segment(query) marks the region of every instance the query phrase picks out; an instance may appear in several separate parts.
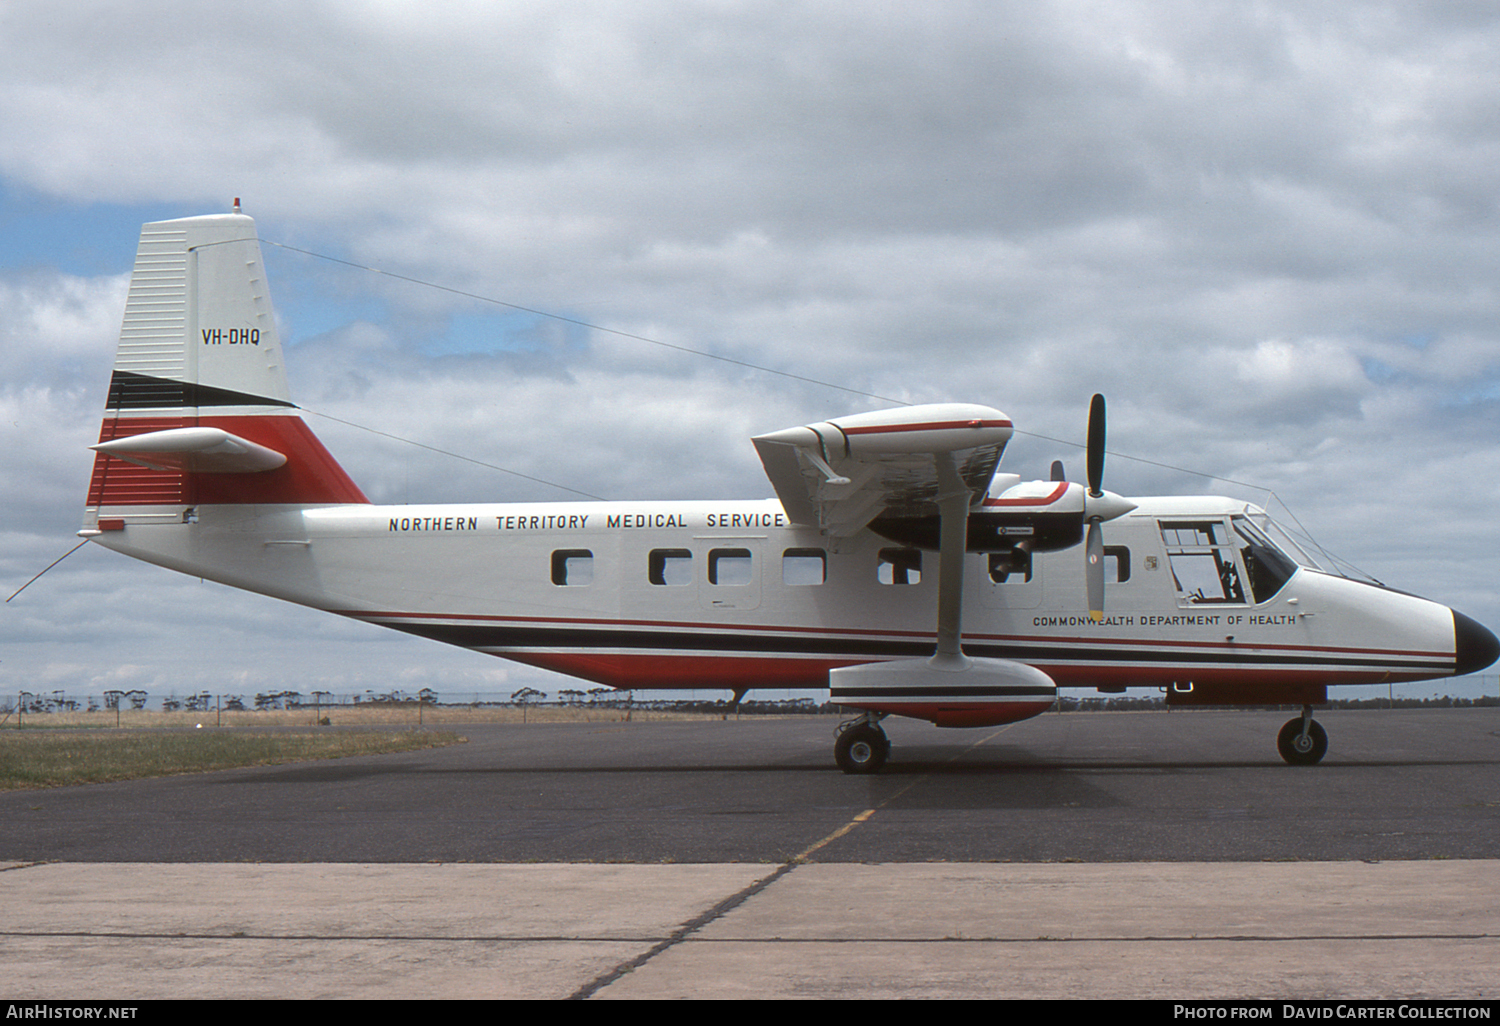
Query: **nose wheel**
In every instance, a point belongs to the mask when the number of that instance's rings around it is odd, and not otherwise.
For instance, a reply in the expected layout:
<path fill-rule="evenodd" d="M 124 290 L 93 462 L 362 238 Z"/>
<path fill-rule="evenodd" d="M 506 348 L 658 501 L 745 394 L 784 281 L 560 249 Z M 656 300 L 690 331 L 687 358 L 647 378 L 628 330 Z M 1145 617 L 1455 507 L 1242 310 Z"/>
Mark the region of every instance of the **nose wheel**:
<path fill-rule="evenodd" d="M 1293 765 L 1312 765 L 1318 763 L 1327 752 L 1328 740 L 1325 730 L 1319 723 L 1311 718 L 1311 706 L 1304 708 L 1303 715 L 1288 721 L 1278 733 L 1277 742 L 1278 751 L 1286 763 Z"/>
<path fill-rule="evenodd" d="M 867 719 L 850 722 L 842 728 L 835 742 L 835 758 L 840 769 L 847 774 L 867 774 L 877 772 L 885 762 L 890 752 L 890 742 L 878 723 Z"/>

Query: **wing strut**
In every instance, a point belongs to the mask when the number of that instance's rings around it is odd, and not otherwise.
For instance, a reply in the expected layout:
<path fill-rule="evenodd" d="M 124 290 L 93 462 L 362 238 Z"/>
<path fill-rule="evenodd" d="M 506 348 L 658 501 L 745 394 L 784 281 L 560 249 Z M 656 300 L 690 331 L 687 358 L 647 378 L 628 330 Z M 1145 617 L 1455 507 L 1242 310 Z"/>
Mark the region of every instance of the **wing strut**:
<path fill-rule="evenodd" d="M 940 517 L 940 537 L 936 650 L 930 662 L 935 669 L 964 670 L 971 664 L 961 649 L 963 583 L 969 512 L 972 496 L 959 473 L 951 452 L 934 453 L 939 483 L 937 498 Z"/>

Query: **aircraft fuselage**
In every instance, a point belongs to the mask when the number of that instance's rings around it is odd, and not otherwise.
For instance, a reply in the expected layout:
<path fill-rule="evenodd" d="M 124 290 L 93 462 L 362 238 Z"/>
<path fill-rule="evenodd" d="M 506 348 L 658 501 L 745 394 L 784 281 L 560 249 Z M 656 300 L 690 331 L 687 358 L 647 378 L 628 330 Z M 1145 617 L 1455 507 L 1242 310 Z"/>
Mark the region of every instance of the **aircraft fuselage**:
<path fill-rule="evenodd" d="M 826 688 L 831 668 L 933 653 L 938 553 L 907 547 L 868 532 L 834 543 L 813 528 L 793 526 L 775 500 L 758 501 L 325 506 L 209 505 L 168 515 L 159 507 L 96 540 L 135 557 L 244 589 L 621 688 Z M 1300 566 L 1268 583 L 1233 525 L 1260 510 L 1226 498 L 1137 499 L 1137 509 L 1106 526 L 1107 614 L 1096 624 L 1081 605 L 1083 571 L 1077 549 L 1032 553 L 1024 570 L 982 553 L 966 556 L 963 650 L 969 655 L 1020 661 L 1042 670 L 1063 687 L 1163 686 L 1174 701 L 1320 702 L 1326 686 L 1414 680 L 1465 672 L 1464 631 L 1453 611 L 1437 603 Z"/>
<path fill-rule="evenodd" d="M 1277 736 L 1283 759 L 1307 766 L 1323 758 L 1328 739 L 1310 715 L 1330 685 L 1408 681 L 1477 671 L 1500 656 L 1500 640 L 1470 619 L 1438 604 L 1324 572 L 1257 508 L 1216 496 L 1130 500 L 1104 490 L 1105 398 L 1090 400 L 1085 484 L 995 472 L 1015 426 L 1001 410 L 973 403 L 940 403 L 867 411 L 753 437 L 776 500 L 374 506 L 309 429 L 292 402 L 254 221 L 238 212 L 143 224 L 80 533 L 105 547 L 202 578 L 619 688 L 827 688 L 831 700 L 859 714 L 835 741 L 835 759 L 847 773 L 877 772 L 890 750 L 879 721 L 890 715 L 917 716 L 945 726 L 983 726 L 1034 717 L 1055 702 L 1058 688 L 1164 687 L 1170 703 L 1301 704 L 1304 713 Z"/>

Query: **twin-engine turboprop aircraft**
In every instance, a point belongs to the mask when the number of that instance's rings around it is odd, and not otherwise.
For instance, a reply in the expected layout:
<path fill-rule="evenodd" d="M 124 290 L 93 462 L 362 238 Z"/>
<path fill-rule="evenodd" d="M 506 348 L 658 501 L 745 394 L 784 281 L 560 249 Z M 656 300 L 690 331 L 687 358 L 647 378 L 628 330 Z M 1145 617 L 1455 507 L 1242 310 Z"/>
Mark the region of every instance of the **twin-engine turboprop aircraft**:
<path fill-rule="evenodd" d="M 1277 738 L 1286 762 L 1316 764 L 1327 750 L 1327 736 L 1310 714 L 1330 686 L 1409 681 L 1475 672 L 1500 656 L 1497 637 L 1469 618 L 1439 604 L 1326 572 L 1255 506 L 1223 497 L 1124 498 L 1102 490 L 1106 414 L 1097 395 L 1089 413 L 1086 485 L 1062 479 L 1028 482 L 995 471 L 1013 427 L 1006 415 L 985 406 L 945 404 L 866 413 L 758 436 L 754 441 L 778 500 L 373 506 L 309 430 L 290 399 L 253 219 L 236 213 L 150 223 L 142 229 L 81 535 L 122 553 L 199 577 L 620 688 L 788 688 L 829 689 L 833 701 L 855 713 L 835 741 L 836 762 L 850 774 L 879 770 L 890 750 L 880 721 L 897 714 L 952 727 L 997 725 L 1036 716 L 1055 703 L 1059 686 L 1117 692 L 1134 685 L 1164 688 L 1169 705 L 1302 705 Z"/>

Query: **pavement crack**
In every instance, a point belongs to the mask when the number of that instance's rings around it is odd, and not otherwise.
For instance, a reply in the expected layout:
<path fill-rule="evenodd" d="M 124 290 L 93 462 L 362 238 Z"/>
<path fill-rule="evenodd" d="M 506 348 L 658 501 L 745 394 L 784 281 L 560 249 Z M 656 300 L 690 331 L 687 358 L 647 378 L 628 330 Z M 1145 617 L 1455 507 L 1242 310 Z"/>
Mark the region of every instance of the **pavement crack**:
<path fill-rule="evenodd" d="M 796 859 L 780 866 L 773 872 L 721 901 L 699 915 L 685 922 L 664 940 L 655 945 L 636 958 L 618 965 L 614 969 L 586 984 L 569 996 L 569 1000 L 585 1000 L 622 977 L 642 967 L 657 956 L 736 908 L 787 874 L 799 863 Z"/>
<path fill-rule="evenodd" d="M 43 860 L 38 861 L 24 862 L 19 862 L 9 865 L 0 865 L 0 872 L 5 872 L 26 869 L 49 864 Z"/>

